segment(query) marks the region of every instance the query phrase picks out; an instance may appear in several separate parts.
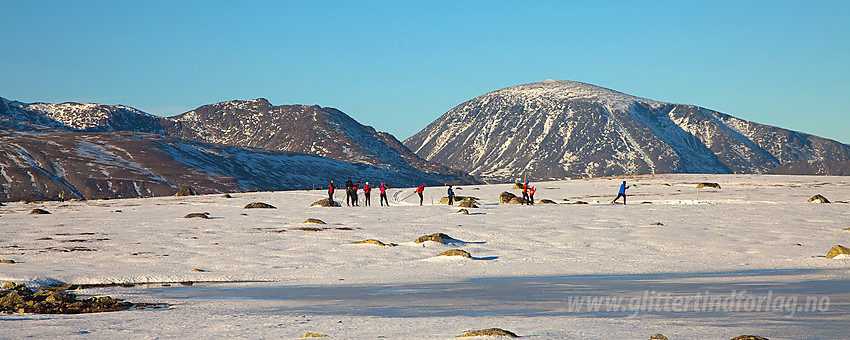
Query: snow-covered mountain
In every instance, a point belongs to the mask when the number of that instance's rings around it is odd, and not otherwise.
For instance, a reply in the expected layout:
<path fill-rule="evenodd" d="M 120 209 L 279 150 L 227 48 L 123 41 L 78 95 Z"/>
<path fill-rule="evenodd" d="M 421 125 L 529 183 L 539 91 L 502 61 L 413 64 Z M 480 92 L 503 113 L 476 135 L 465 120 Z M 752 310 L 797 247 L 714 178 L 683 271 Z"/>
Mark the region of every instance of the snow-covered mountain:
<path fill-rule="evenodd" d="M 194 110 L 166 119 L 164 126 L 170 136 L 203 142 L 312 154 L 339 160 L 387 167 L 407 172 L 419 172 L 438 173 L 463 178 L 468 182 L 475 180 L 464 173 L 421 159 L 390 134 L 376 131 L 373 127 L 363 125 L 337 109 L 302 105 L 287 105 L 273 106 L 265 98 L 245 101 L 236 100 L 202 106 Z"/>
<path fill-rule="evenodd" d="M 124 105 L 106 105 L 100 104 L 67 102 L 58 104 L 40 103 L 29 104 L 0 98 L 0 128 L 29 131 L 34 130 L 48 130 L 55 129 L 68 131 L 89 132 L 114 131 L 131 131 L 164 134 L 164 130 L 161 123 L 161 118 Z"/>
<path fill-rule="evenodd" d="M 362 125 L 336 109 L 299 105 L 273 106 L 264 99 L 226 102 L 203 106 L 195 110 L 169 118 L 154 116 L 129 107 L 78 103 L 47 104 L 43 103 L 27 104 L 0 98 L 0 201 L 55 199 L 60 192 L 83 199 L 171 195 L 179 185 L 190 185 L 202 193 L 255 189 L 266 190 L 302 189 L 325 186 L 330 178 L 341 182 L 349 176 L 362 181 L 385 182 L 394 187 L 417 186 L 423 182 L 433 185 L 444 183 L 473 183 L 477 180 L 465 173 L 422 160 L 392 136 Z"/>
<path fill-rule="evenodd" d="M 84 199 L 143 197 L 173 195 L 180 186 L 190 186 L 200 193 L 233 192 L 247 190 L 283 190 L 325 188 L 329 179 L 335 179 L 340 185 L 348 175 L 362 181 L 385 182 L 394 187 L 410 187 L 425 182 L 436 184 L 446 179 L 445 175 L 419 172 L 408 173 L 380 166 L 340 161 L 319 156 L 241 147 L 224 146 L 178 139 L 155 134 L 128 132 L 25 132 L 0 129 L 0 201 L 35 200 L 56 199 L 63 191 L 67 197 Z"/>
<path fill-rule="evenodd" d="M 482 95 L 457 106 L 405 141 L 405 145 L 422 157 L 487 179 L 512 180 L 523 177 L 535 180 L 632 174 L 675 173 L 769 173 L 773 169 L 789 163 L 850 162 L 850 146 L 834 141 L 807 134 L 747 121 L 697 106 L 667 103 L 636 97 L 593 85 L 573 81 L 547 80 L 542 82 L 510 87 Z M 816 168 L 797 166 L 801 171 Z"/>

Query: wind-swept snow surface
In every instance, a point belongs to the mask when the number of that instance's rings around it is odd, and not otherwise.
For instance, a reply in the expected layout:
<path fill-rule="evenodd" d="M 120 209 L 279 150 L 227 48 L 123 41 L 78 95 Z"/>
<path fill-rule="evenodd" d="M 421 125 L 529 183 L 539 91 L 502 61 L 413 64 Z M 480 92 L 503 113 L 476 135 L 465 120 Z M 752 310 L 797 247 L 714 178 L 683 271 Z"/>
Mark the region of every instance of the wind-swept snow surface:
<path fill-rule="evenodd" d="M 231 193 L 232 199 L 216 195 L 28 204 L 13 202 L 0 208 L 0 259 L 13 259 L 15 264 L 0 264 L 0 279 L 30 283 L 159 283 L 128 288 L 115 287 L 83 290 L 81 294 L 109 295 L 135 302 L 170 303 L 170 308 L 84 315 L 2 315 L 2 337 L 123 338 L 223 337 L 295 338 L 309 331 L 339 338 L 451 338 L 467 330 L 500 327 L 531 339 L 644 338 L 659 332 L 672 339 L 695 338 L 729 339 L 742 334 L 757 334 L 771 339 L 844 338 L 850 300 L 847 259 L 828 259 L 824 256 L 834 244 L 848 245 L 850 204 L 805 203 L 808 198 L 819 193 L 834 201 L 850 201 L 850 179 L 843 177 L 740 175 L 659 175 L 628 177 L 628 205 L 609 205 L 623 177 L 531 183 L 538 188 L 535 200 L 550 199 L 558 203 L 530 206 L 498 204 L 499 193 L 511 190 L 509 185 L 456 186 L 456 195 L 479 197 L 482 207 L 457 215 L 458 206 L 430 205 L 444 196 L 446 187 L 425 188 L 425 206 L 419 207 L 412 188 L 388 190 L 391 207 L 379 207 L 375 193 L 372 207 L 321 208 L 308 205 L 326 196 L 325 190 L 245 193 Z M 724 298 L 742 296 L 739 310 L 680 309 L 666 304 L 687 298 L 692 308 L 696 299 L 715 296 Z M 454 238 L 445 244 L 414 242 L 419 236 L 442 232 Z M 778 308 L 747 308 L 746 299 L 770 299 Z M 473 259 L 434 256 L 450 249 L 464 249 Z M 589 298 L 621 299 L 619 304 L 578 305 Z M 250 202 L 266 202 L 278 209 L 242 209 Z M 394 247 L 350 243 L 368 239 L 398 244 Z M 717 182 L 723 189 L 695 188 L 700 182 Z M 194 212 L 208 212 L 211 219 L 182 218 Z M 49 210 L 51 215 L 27 215 L 34 207 Z M 302 224 L 308 218 L 322 219 L 326 225 Z M 376 181 L 363 175 L 354 180 Z"/>

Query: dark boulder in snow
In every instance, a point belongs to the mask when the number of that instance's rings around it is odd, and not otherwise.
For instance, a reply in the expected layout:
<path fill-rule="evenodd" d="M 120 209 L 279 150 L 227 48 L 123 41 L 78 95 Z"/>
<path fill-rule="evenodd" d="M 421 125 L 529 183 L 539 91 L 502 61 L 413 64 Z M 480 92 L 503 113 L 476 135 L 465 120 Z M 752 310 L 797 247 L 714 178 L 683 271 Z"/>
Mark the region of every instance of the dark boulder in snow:
<path fill-rule="evenodd" d="M 312 206 L 333 207 L 341 207 L 340 203 L 339 203 L 335 201 L 331 201 L 327 198 L 320 200 L 310 205 Z"/>
<path fill-rule="evenodd" d="M 37 208 L 35 209 L 34 209 L 28 214 L 31 215 L 49 214 L 52 214 L 48 211 L 43 209 Z"/>
<path fill-rule="evenodd" d="M 508 203 L 513 199 L 517 197 L 517 196 L 512 193 L 506 191 L 500 194 L 500 203 Z"/>
<path fill-rule="evenodd" d="M 467 337 L 488 336 L 505 336 L 515 338 L 520 337 L 513 332 L 498 328 L 488 328 L 490 329 L 475 330 L 467 331 L 460 335 L 455 338 Z"/>
<path fill-rule="evenodd" d="M 466 251 L 458 249 L 452 249 L 439 254 L 436 256 L 459 256 L 467 258 L 471 258 L 471 254 Z"/>
<path fill-rule="evenodd" d="M 209 214 L 210 213 L 205 212 L 203 213 L 191 213 L 184 216 L 183 218 L 195 218 L 210 219 Z"/>
<path fill-rule="evenodd" d="M 704 182 L 702 183 L 698 183 L 697 186 L 698 189 L 705 188 L 712 188 L 721 189 L 721 186 L 717 183 Z"/>
<path fill-rule="evenodd" d="M 453 238 L 443 233 L 434 233 L 436 234 L 427 235 L 419 237 L 415 242 L 416 243 L 422 243 L 427 241 L 431 241 L 444 244 L 446 240 L 454 240 Z"/>
<path fill-rule="evenodd" d="M 845 255 L 842 257 L 846 257 L 850 256 L 850 248 L 845 247 L 840 245 L 834 245 L 829 251 L 826 256 L 826 258 L 832 259 L 840 255 Z"/>
<path fill-rule="evenodd" d="M 819 194 L 818 194 L 808 199 L 807 203 L 808 202 L 829 203 L 831 202 L 826 198 L 823 196 Z"/>
<path fill-rule="evenodd" d="M 181 186 L 175 194 L 174 196 L 188 196 L 197 195 L 197 192 L 191 187 L 185 186 Z"/>
<path fill-rule="evenodd" d="M 244 209 L 254 209 L 258 208 L 265 209 L 276 209 L 276 207 L 262 202 L 252 202 L 245 206 Z"/>

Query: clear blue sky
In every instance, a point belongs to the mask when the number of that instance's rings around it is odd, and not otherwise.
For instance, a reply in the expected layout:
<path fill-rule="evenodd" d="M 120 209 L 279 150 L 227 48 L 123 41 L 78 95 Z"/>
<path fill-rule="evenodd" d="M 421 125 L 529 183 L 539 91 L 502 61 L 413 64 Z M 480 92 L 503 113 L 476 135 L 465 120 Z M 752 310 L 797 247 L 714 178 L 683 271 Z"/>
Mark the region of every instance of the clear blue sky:
<path fill-rule="evenodd" d="M 703 106 L 749 120 L 810 133 L 850 143 L 850 113 L 845 102 L 850 98 L 850 1 L 418 1 L 161 1 L 34 1 L 0 0 L 0 37 L 2 41 L 0 88 L 1 97 L 28 102 L 92 102 L 129 105 L 153 114 L 171 116 L 205 104 L 235 99 L 267 98 L 274 104 L 314 104 L 339 108 L 362 123 L 390 133 L 403 140 L 461 102 L 500 88 L 549 79 L 582 81 L 650 99 Z"/>

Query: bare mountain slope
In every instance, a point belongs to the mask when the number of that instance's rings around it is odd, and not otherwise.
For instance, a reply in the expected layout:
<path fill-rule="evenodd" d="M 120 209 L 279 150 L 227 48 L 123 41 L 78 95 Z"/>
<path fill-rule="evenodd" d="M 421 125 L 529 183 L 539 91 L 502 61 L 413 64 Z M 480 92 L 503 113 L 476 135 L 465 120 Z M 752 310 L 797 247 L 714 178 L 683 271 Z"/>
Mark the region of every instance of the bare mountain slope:
<path fill-rule="evenodd" d="M 141 197 L 173 195 L 179 186 L 190 186 L 200 193 L 232 192 L 251 189 L 282 190 L 325 188 L 329 179 L 335 179 L 340 183 L 349 175 L 361 180 L 384 181 L 395 187 L 415 186 L 424 181 L 435 183 L 442 179 L 440 174 L 405 173 L 384 167 L 334 160 L 318 156 L 241 147 L 219 146 L 198 142 L 177 139 L 160 135 L 130 132 L 21 132 L 0 129 L 0 201 L 56 199 L 59 193 L 64 192 L 68 197 L 85 199 Z"/>
<path fill-rule="evenodd" d="M 636 97 L 593 85 L 570 81 L 548 80 L 542 82 L 510 87 L 480 96 L 457 106 L 403 143 L 423 158 L 493 180 L 511 180 L 525 176 L 532 179 L 550 179 L 631 174 L 669 173 L 765 173 L 783 164 L 802 161 L 850 161 L 850 146 L 807 134 L 755 123 L 696 106 L 666 103 Z"/>

